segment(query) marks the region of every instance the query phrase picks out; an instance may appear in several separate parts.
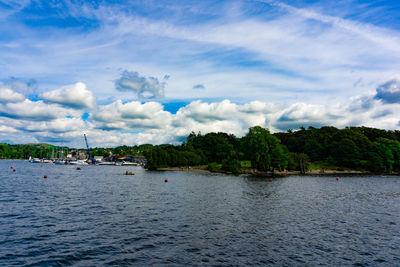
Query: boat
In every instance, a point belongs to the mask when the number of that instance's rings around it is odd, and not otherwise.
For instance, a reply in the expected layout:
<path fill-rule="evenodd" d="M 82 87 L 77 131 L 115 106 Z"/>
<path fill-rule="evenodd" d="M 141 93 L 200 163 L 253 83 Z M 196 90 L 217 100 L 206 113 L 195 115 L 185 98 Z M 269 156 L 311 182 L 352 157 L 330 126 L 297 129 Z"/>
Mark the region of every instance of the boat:
<path fill-rule="evenodd" d="M 54 161 L 54 164 L 63 165 L 67 164 L 66 163 L 66 161 L 64 160 L 58 160 Z"/>
<path fill-rule="evenodd" d="M 42 159 L 41 162 L 44 163 L 53 163 L 53 161 L 48 159 Z"/>
<path fill-rule="evenodd" d="M 32 163 L 42 163 L 42 161 L 38 158 L 31 158 L 30 161 Z"/>
<path fill-rule="evenodd" d="M 137 163 L 133 162 L 131 162 L 123 161 L 122 164 L 122 166 L 137 166 Z"/>
<path fill-rule="evenodd" d="M 69 164 L 72 165 L 87 165 L 89 164 L 85 161 L 81 160 L 78 160 L 74 161 L 70 161 Z"/>
<path fill-rule="evenodd" d="M 127 171 L 122 174 L 127 175 L 135 175 L 135 173 L 133 172 L 129 172 Z"/>

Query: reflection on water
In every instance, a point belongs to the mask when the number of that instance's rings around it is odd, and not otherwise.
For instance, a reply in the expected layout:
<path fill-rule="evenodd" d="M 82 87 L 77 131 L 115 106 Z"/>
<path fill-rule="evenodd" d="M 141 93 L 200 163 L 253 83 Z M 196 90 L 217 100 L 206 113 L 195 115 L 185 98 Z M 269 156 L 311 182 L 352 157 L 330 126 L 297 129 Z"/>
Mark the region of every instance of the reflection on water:
<path fill-rule="evenodd" d="M 400 252 L 400 177 L 343 177 L 338 181 L 333 177 L 298 177 L 274 178 L 272 182 L 262 178 L 185 172 L 147 172 L 138 167 L 102 166 L 86 166 L 78 171 L 72 166 L 31 164 L 26 162 L 1 160 L 0 168 L 0 262 L 5 265 L 63 265 L 78 264 L 82 266 L 111 264 L 116 265 L 198 265 L 202 264 L 219 265 L 341 265 L 398 265 Z M 135 176 L 121 175 L 127 170 L 136 172 Z M 16 168 L 16 173 L 10 172 L 10 165 Z"/>

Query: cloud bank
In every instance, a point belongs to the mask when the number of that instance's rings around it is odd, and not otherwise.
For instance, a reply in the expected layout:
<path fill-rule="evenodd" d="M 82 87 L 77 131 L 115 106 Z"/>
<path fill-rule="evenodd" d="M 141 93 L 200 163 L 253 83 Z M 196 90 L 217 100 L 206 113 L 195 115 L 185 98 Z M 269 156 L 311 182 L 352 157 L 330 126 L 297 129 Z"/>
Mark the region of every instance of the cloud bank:
<path fill-rule="evenodd" d="M 257 101 L 241 104 L 235 103 L 227 99 L 208 103 L 200 100 L 196 100 L 184 105 L 174 114 L 166 110 L 164 105 L 153 101 L 145 102 L 117 100 L 108 104 L 93 104 L 92 101 L 82 102 L 78 105 L 71 105 L 70 100 L 75 98 L 69 95 L 70 91 L 84 92 L 88 97 L 92 95 L 83 83 L 79 83 L 73 86 L 68 86 L 41 94 L 47 101 L 25 99 L 10 89 L 5 89 L 11 97 L 7 99 L 3 97 L 0 106 L 0 139 L 18 143 L 22 140 L 29 142 L 45 142 L 61 144 L 78 147 L 83 147 L 84 143 L 82 137 L 84 131 L 91 139 L 91 145 L 104 147 L 122 145 L 133 145 L 147 143 L 157 144 L 164 143 L 178 143 L 183 141 L 192 131 L 205 133 L 212 132 L 226 132 L 241 136 L 245 135 L 249 127 L 257 125 L 268 128 L 273 132 L 299 129 L 300 127 L 332 125 L 340 128 L 347 126 L 366 126 L 390 129 L 398 129 L 400 104 L 395 101 L 384 101 L 382 97 L 396 96 L 398 79 L 391 79 L 378 87 L 374 93 L 354 97 L 343 103 L 325 104 L 312 104 L 301 102 L 290 104 Z M 86 111 L 89 115 L 84 117 Z"/>

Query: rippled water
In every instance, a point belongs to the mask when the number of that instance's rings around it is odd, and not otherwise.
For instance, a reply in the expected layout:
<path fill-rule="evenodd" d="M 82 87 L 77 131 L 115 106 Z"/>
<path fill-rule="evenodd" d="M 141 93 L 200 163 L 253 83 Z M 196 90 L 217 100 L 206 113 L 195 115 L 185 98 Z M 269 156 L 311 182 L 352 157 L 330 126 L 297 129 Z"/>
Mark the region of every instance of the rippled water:
<path fill-rule="evenodd" d="M 22 161 L 0 160 L 0 265 L 43 265 L 47 266 L 62 265 L 93 266 L 108 265 L 266 265 L 328 265 L 391 266 L 400 265 L 400 177 L 343 177 L 338 181 L 333 177 L 298 177 L 276 178 L 271 182 L 261 178 L 185 172 L 148 172 L 139 167 L 101 166 L 86 166 L 79 170 L 72 166 L 63 166 L 48 164 L 33 164 Z M 126 170 L 137 172 L 135 176 L 121 175 Z"/>

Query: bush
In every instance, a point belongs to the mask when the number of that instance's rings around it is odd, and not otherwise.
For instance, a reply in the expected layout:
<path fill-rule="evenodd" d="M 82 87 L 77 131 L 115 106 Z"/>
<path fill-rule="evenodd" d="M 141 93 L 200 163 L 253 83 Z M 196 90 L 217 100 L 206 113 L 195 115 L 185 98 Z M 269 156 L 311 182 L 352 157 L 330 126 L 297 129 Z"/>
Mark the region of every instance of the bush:
<path fill-rule="evenodd" d="M 221 169 L 220 165 L 215 162 L 211 162 L 213 163 L 209 163 L 207 167 L 208 170 L 212 172 L 216 172 L 220 170 Z"/>

